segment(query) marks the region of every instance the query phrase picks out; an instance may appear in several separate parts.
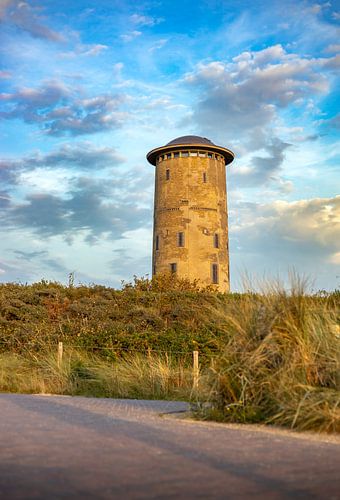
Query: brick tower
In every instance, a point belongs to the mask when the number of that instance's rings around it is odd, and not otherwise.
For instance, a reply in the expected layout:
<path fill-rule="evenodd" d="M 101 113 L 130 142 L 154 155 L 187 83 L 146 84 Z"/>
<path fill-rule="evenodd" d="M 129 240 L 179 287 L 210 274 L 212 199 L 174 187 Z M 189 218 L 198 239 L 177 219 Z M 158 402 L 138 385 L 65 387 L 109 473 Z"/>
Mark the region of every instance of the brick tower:
<path fill-rule="evenodd" d="M 215 285 L 218 291 L 229 292 L 229 267 L 228 224 L 226 186 L 226 165 L 233 161 L 234 155 L 230 150 L 213 144 L 210 140 L 197 136 L 184 136 L 173 140 L 164 146 L 154 149 L 147 154 L 148 161 L 156 167 L 154 211 L 153 260 L 153 275 L 170 271 L 191 280 L 197 279 L 203 285 Z"/>

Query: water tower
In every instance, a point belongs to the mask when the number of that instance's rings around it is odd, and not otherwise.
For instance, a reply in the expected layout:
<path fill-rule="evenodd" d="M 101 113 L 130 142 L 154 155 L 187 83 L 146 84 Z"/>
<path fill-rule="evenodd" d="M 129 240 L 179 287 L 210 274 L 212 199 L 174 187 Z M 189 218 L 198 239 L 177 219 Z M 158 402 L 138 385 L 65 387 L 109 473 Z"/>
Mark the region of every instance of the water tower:
<path fill-rule="evenodd" d="M 183 136 L 173 140 L 164 146 L 154 149 L 147 154 L 148 161 L 156 167 L 155 184 L 153 252 L 153 275 L 166 272 L 171 272 L 191 280 L 197 279 L 203 285 L 214 285 L 220 292 L 229 292 L 229 272 L 228 222 L 226 184 L 226 165 L 233 161 L 234 155 L 230 150 L 216 145 L 209 140 L 198 136 Z"/>

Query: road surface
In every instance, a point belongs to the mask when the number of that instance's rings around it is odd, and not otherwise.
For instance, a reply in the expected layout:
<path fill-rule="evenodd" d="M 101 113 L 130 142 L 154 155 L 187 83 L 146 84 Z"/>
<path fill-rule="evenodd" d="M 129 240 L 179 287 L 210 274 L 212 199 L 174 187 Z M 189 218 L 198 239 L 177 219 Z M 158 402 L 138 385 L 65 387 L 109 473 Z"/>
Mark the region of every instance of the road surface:
<path fill-rule="evenodd" d="M 159 415 L 187 410 L 187 403 L 175 402 L 123 400 L 59 396 L 0 394 L 0 499 L 17 499 L 197 499 L 340 499 L 340 442 L 338 438 L 314 437 L 287 432 L 240 426 L 197 422 Z"/>

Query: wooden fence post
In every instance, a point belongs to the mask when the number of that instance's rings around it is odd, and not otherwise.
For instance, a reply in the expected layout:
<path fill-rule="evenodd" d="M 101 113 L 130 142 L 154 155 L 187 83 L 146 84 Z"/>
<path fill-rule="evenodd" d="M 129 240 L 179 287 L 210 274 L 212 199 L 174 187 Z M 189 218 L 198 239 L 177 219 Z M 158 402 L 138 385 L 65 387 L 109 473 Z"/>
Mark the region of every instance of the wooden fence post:
<path fill-rule="evenodd" d="M 193 351 L 193 388 L 197 390 L 199 378 L 199 364 L 198 360 L 199 355 L 198 351 Z"/>
<path fill-rule="evenodd" d="M 58 342 L 58 348 L 57 359 L 57 363 L 58 367 L 61 367 L 63 355 L 63 342 L 59 341 L 61 342 Z"/>

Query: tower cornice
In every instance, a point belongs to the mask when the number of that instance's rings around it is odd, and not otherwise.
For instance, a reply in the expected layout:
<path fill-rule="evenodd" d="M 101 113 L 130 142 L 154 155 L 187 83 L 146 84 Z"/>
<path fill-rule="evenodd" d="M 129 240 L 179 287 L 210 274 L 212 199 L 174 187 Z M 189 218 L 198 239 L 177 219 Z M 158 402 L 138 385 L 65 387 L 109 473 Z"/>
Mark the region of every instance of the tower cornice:
<path fill-rule="evenodd" d="M 156 164 L 156 160 L 159 155 L 174 151 L 187 151 L 195 149 L 196 150 L 213 152 L 219 154 L 224 157 L 226 165 L 231 163 L 234 159 L 235 155 L 232 151 L 226 148 L 212 144 L 196 143 L 177 143 L 175 144 L 168 144 L 164 146 L 156 148 L 152 150 L 148 153 L 146 157 L 149 163 L 155 166 Z"/>

